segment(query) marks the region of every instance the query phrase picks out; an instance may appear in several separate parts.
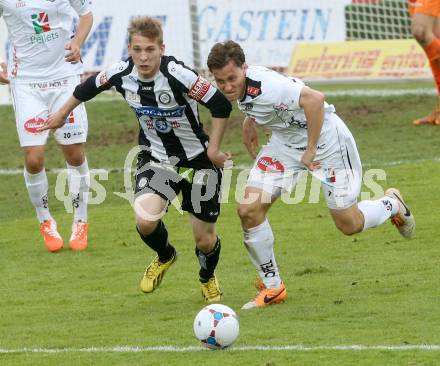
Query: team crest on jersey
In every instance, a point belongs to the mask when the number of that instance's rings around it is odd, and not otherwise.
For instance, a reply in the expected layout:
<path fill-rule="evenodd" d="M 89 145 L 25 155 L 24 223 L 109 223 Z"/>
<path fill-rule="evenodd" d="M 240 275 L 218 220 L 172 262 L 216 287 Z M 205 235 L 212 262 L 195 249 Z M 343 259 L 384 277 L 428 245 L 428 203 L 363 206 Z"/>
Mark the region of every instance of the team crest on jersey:
<path fill-rule="evenodd" d="M 154 122 L 154 126 L 156 130 L 157 131 L 163 133 L 168 133 L 170 132 L 172 128 L 170 124 L 166 121 L 168 120 L 161 118 L 163 119 L 155 119 Z"/>
<path fill-rule="evenodd" d="M 171 97 L 167 92 L 163 92 L 159 94 L 159 101 L 163 104 L 169 104 L 171 101 Z"/>
<path fill-rule="evenodd" d="M 285 168 L 283 164 L 277 159 L 276 158 L 267 156 L 263 156 L 258 160 L 257 165 L 259 169 L 265 172 L 270 173 L 280 173 L 285 171 Z"/>

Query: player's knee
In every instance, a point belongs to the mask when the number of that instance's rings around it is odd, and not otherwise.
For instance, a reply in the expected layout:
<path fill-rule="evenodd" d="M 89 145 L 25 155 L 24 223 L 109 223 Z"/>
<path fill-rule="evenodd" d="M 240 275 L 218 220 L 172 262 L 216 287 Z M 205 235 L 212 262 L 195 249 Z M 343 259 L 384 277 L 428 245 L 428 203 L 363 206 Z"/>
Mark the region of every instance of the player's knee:
<path fill-rule="evenodd" d="M 195 242 L 198 249 L 205 253 L 209 253 L 212 249 L 217 241 L 217 237 L 215 233 L 209 232 L 205 232 L 201 233 L 198 233 L 194 235 Z"/>
<path fill-rule="evenodd" d="M 69 158 L 68 163 L 73 166 L 79 166 L 83 164 L 85 160 L 85 158 L 84 154 L 80 154 L 82 155 L 76 155 Z"/>
<path fill-rule="evenodd" d="M 362 226 L 358 223 L 353 220 L 354 221 L 346 222 L 348 221 L 340 222 L 336 221 L 335 224 L 338 229 L 345 235 L 350 236 L 358 233 L 362 231 Z"/>
<path fill-rule="evenodd" d="M 246 205 L 242 204 L 238 206 L 237 212 L 239 216 L 243 227 L 248 228 L 256 226 L 255 222 L 259 221 L 258 220 L 258 212 L 259 214 L 257 207 L 256 207 L 252 205 Z"/>
<path fill-rule="evenodd" d="M 416 40 L 420 43 L 425 44 L 429 42 L 429 37 L 430 33 L 426 27 L 422 25 L 416 24 L 411 25 L 411 30 L 412 34 Z"/>
<path fill-rule="evenodd" d="M 137 216 L 136 219 L 136 225 L 140 233 L 145 236 L 150 235 L 156 228 L 158 224 L 158 221 L 151 221 L 145 220 Z"/>
<path fill-rule="evenodd" d="M 85 153 L 83 150 L 79 149 L 66 154 L 66 161 L 71 165 L 75 166 L 79 166 L 83 164 L 85 160 Z"/>
<path fill-rule="evenodd" d="M 44 166 L 44 156 L 32 155 L 28 155 L 27 154 L 25 163 L 26 169 L 30 174 L 36 174 L 42 171 L 42 170 Z"/>
<path fill-rule="evenodd" d="M 357 233 L 352 227 L 344 226 L 337 226 L 338 229 L 345 235 L 349 236 L 353 235 Z"/>

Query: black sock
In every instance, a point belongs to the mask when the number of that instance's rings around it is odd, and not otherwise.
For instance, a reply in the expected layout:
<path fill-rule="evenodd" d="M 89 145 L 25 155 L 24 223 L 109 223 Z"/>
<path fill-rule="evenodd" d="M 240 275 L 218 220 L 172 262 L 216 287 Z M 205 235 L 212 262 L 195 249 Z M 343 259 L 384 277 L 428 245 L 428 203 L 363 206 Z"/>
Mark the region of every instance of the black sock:
<path fill-rule="evenodd" d="M 158 224 L 154 231 L 150 234 L 146 236 L 141 233 L 137 227 L 136 228 L 142 240 L 152 249 L 158 254 L 159 260 L 163 263 L 169 261 L 175 254 L 175 249 L 168 241 L 168 233 L 165 225 L 161 219 Z"/>
<path fill-rule="evenodd" d="M 206 283 L 214 274 L 215 269 L 218 263 L 220 254 L 221 246 L 221 242 L 219 237 L 217 237 L 217 240 L 211 252 L 207 253 L 202 252 L 201 250 L 196 247 L 195 252 L 200 264 L 199 278 L 201 283 Z"/>

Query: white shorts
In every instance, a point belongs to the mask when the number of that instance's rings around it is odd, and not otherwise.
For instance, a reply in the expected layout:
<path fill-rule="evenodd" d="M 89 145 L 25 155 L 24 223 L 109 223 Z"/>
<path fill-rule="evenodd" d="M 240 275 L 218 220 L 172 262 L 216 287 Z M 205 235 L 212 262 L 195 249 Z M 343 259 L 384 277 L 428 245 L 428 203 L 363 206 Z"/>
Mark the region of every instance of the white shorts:
<path fill-rule="evenodd" d="M 71 76 L 55 80 L 35 82 L 11 82 L 12 99 L 15 112 L 17 129 L 21 147 L 45 145 L 50 131 L 36 132 L 36 129 L 45 123 L 49 114 L 57 111 L 73 93 L 75 87 L 79 84 L 80 80 L 79 76 Z M 85 109 L 84 104 L 80 104 L 67 119 L 65 125 L 54 132 L 55 140 L 62 145 L 67 145 L 86 142 L 88 127 L 87 115 Z"/>
<path fill-rule="evenodd" d="M 344 209 L 350 207 L 356 203 L 360 192 L 362 180 L 362 166 L 355 142 L 351 133 L 339 117 L 335 114 L 330 118 L 335 118 L 335 137 L 327 143 L 325 151 L 318 151 L 314 160 L 320 162 L 321 169 L 310 173 L 320 181 L 327 205 L 330 209 Z M 262 147 L 250 172 L 247 185 L 261 189 L 274 197 L 280 196 L 283 190 L 291 194 L 299 179 L 308 169 L 300 162 L 304 151 L 289 146 L 276 138 L 272 137 L 268 144 Z"/>

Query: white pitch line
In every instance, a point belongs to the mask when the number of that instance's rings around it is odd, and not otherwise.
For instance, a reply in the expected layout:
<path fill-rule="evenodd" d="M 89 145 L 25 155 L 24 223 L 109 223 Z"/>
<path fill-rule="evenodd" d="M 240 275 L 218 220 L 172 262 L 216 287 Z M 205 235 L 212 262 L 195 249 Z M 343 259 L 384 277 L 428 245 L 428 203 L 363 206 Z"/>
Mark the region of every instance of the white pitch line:
<path fill-rule="evenodd" d="M 309 346 L 297 345 L 275 346 L 234 346 L 226 350 L 227 352 L 258 351 L 306 351 L 310 352 L 319 351 L 405 351 L 413 350 L 430 351 L 440 351 L 440 345 L 431 345 L 424 344 L 420 345 L 373 345 L 369 346 L 365 345 L 345 345 L 323 346 Z M 159 352 L 190 353 L 195 352 L 208 351 L 208 349 L 201 346 L 189 346 L 185 347 L 175 346 L 153 346 L 149 347 L 133 346 L 117 346 L 113 347 L 99 347 L 77 348 L 29 348 L 7 349 L 0 349 L 0 354 L 33 353 L 131 353 L 154 352 Z"/>
<path fill-rule="evenodd" d="M 330 91 L 322 92 L 327 96 L 333 97 L 340 96 L 356 96 L 363 97 L 394 96 L 417 95 L 436 95 L 437 93 L 436 89 L 432 88 L 417 88 L 415 89 L 405 89 L 401 90 L 397 89 L 372 90 L 358 89 L 349 89 L 342 91 Z"/>
<path fill-rule="evenodd" d="M 365 163 L 363 164 L 363 168 L 378 168 L 386 166 L 395 166 L 409 164 L 420 164 L 428 162 L 440 162 L 440 157 L 432 157 L 434 158 L 422 159 L 416 159 L 400 160 L 379 162 Z M 23 169 L 0 169 L 0 176 L 17 175 L 23 175 Z M 126 169 L 118 167 L 120 168 L 108 168 L 90 169 L 96 171 L 105 171 L 115 173 L 113 172 L 119 173 L 124 171 Z M 249 165 L 244 165 L 240 164 L 233 167 L 232 170 L 242 170 L 249 169 L 253 166 Z M 57 174 L 61 172 L 66 170 L 66 168 L 56 168 L 52 169 L 47 169 L 46 172 L 48 173 Z"/>

